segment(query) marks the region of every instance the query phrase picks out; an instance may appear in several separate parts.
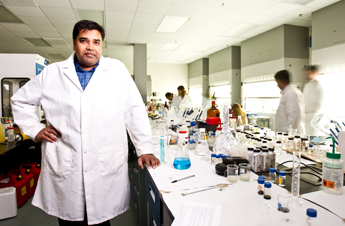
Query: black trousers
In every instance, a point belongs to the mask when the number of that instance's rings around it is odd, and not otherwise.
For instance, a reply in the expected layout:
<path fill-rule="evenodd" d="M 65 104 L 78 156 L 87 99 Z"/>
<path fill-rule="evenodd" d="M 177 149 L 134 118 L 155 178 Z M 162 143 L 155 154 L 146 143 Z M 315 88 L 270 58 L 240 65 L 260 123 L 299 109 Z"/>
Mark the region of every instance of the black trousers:
<path fill-rule="evenodd" d="M 69 221 L 63 220 L 59 218 L 58 217 L 59 225 L 60 226 L 89 226 L 87 222 L 87 218 L 86 209 L 85 210 L 84 221 Z M 102 223 L 94 225 L 95 226 L 111 226 L 109 219 L 108 221 L 106 221 Z"/>

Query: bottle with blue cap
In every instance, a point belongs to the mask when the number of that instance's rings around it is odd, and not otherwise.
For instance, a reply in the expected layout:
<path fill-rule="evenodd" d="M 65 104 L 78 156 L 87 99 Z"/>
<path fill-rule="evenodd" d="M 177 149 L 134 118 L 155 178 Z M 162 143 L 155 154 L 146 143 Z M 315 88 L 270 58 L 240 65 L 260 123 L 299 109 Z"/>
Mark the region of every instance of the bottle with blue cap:
<path fill-rule="evenodd" d="M 271 182 L 265 182 L 264 185 L 264 198 L 268 200 L 272 199 L 271 198 L 271 189 L 272 185 Z"/>
<path fill-rule="evenodd" d="M 264 189 L 263 189 L 265 181 L 265 178 L 260 178 L 259 176 L 258 181 L 258 194 L 260 195 L 264 195 Z"/>
<path fill-rule="evenodd" d="M 275 183 L 276 181 L 276 169 L 274 168 L 270 168 L 269 177 L 269 179 L 271 183 Z"/>
<path fill-rule="evenodd" d="M 309 208 L 308 208 L 306 212 L 307 217 L 306 221 L 306 225 L 311 226 L 316 225 L 317 217 L 316 219 L 317 215 L 317 211 L 315 209 Z"/>
<path fill-rule="evenodd" d="M 279 186 L 284 187 L 285 187 L 286 176 L 286 172 L 284 171 L 279 171 L 279 177 L 278 182 Z"/>

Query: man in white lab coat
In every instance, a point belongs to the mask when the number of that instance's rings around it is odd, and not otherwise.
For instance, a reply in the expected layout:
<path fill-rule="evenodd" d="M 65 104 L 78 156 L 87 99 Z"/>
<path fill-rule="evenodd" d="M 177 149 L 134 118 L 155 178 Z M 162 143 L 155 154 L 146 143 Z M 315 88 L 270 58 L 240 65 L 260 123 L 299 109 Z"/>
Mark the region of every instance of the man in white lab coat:
<path fill-rule="evenodd" d="M 130 131 L 132 139 L 139 157 L 138 164 L 142 169 L 144 162 L 148 168 L 156 168 L 159 164 L 159 160 L 152 155 L 153 149 L 150 127 L 143 101 L 137 88 L 124 64 L 116 60 L 102 57 L 102 43 L 105 36 L 104 30 L 98 23 L 83 20 L 76 23 L 73 32 L 73 48 L 75 52 L 66 60 L 47 66 L 40 74 L 25 85 L 11 98 L 14 120 L 23 132 L 35 141 L 42 141 L 42 170 L 32 204 L 49 214 L 58 217 L 60 225 L 110 225 L 110 219 L 128 210 L 129 206 L 130 196 L 127 161 L 128 153 L 126 129 Z M 35 112 L 40 104 L 44 109 L 48 126 L 41 123 Z"/>
<path fill-rule="evenodd" d="M 305 109 L 303 97 L 301 91 L 297 88 L 290 84 L 290 79 L 291 77 L 289 71 L 285 70 L 281 70 L 275 74 L 275 78 L 278 86 L 282 91 L 282 95 L 280 101 L 279 106 L 277 110 L 275 119 L 276 125 L 276 132 L 288 132 L 290 125 L 293 129 L 297 129 L 299 135 L 305 135 L 304 116 Z"/>
<path fill-rule="evenodd" d="M 311 66 L 307 67 L 306 71 L 305 69 L 305 74 L 309 81 L 305 86 L 303 92 L 305 102 L 306 120 L 305 125 L 306 123 L 306 134 L 313 136 L 319 136 L 323 135 L 323 133 L 313 128 L 310 124 L 310 123 L 314 117 L 322 113 L 322 109 L 324 102 L 324 92 L 322 86 L 318 80 L 317 78 L 318 74 L 318 68 L 315 64 Z"/>

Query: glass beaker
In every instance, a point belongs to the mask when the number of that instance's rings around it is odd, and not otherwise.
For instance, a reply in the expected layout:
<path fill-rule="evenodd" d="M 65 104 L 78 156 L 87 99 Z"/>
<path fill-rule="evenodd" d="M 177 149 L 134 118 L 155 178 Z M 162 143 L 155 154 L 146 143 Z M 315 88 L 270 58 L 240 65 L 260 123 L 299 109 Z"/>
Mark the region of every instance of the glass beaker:
<path fill-rule="evenodd" d="M 246 163 L 241 163 L 240 165 L 239 163 L 240 173 L 239 179 L 242 181 L 249 181 L 250 179 L 250 164 Z"/>
<path fill-rule="evenodd" d="M 180 133 L 179 135 L 178 144 L 178 148 L 177 148 L 173 164 L 176 169 L 182 170 L 190 168 L 191 164 L 188 152 L 187 146 L 185 140 L 185 133 Z"/>
<path fill-rule="evenodd" d="M 280 192 L 277 194 L 278 210 L 283 214 L 281 214 L 279 222 L 283 225 L 291 223 L 289 217 L 290 219 L 290 214 L 286 214 L 290 212 L 290 206 L 291 196 L 286 190 L 282 192 Z"/>
<path fill-rule="evenodd" d="M 235 164 L 231 164 L 227 165 L 227 181 L 230 182 L 237 182 L 238 178 L 238 166 Z"/>
<path fill-rule="evenodd" d="M 209 153 L 209 149 L 207 140 L 206 139 L 205 132 L 205 128 L 200 128 L 200 139 L 199 137 L 195 152 L 196 155 L 204 156 Z"/>

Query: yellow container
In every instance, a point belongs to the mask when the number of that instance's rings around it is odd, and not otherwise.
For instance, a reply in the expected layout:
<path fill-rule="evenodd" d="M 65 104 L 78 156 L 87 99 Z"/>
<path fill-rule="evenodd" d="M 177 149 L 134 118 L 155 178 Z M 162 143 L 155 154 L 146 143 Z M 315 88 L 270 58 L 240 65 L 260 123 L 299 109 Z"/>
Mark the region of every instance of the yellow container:
<path fill-rule="evenodd" d="M 0 123 L 0 143 L 5 142 L 5 129 L 4 125 Z"/>

